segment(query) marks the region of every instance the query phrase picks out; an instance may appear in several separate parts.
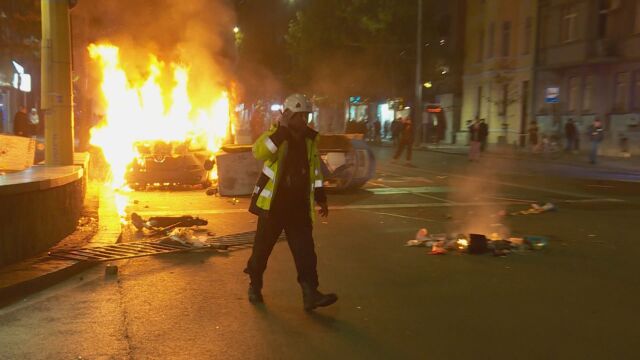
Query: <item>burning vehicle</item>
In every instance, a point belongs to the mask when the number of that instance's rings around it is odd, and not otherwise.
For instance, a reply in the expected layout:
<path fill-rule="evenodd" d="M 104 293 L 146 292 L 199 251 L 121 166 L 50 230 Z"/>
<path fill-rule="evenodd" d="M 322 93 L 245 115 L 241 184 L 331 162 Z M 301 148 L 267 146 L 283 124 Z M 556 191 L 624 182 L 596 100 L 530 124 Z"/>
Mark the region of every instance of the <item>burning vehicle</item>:
<path fill-rule="evenodd" d="M 192 69 L 188 63 L 165 63 L 148 53 L 147 69 L 125 68 L 121 61 L 120 47 L 110 44 L 90 44 L 88 51 L 100 75 L 100 90 L 103 119 L 99 125 L 91 129 L 91 144 L 100 149 L 110 169 L 109 181 L 114 188 L 124 188 L 128 186 L 135 189 L 141 189 L 154 184 L 208 185 L 210 181 L 218 177 L 213 167 L 212 156 L 227 142 L 233 132 L 230 107 L 230 97 L 227 89 L 220 86 L 192 87 Z"/>
<path fill-rule="evenodd" d="M 158 185 L 201 185 L 205 188 L 211 185 L 211 173 L 213 166 L 212 153 L 201 147 L 192 147 L 189 141 L 185 142 L 174 142 L 155 141 L 151 142 L 142 142 L 135 144 L 139 155 L 127 168 L 125 179 L 129 187 L 138 190 L 142 190 L 149 186 Z"/>

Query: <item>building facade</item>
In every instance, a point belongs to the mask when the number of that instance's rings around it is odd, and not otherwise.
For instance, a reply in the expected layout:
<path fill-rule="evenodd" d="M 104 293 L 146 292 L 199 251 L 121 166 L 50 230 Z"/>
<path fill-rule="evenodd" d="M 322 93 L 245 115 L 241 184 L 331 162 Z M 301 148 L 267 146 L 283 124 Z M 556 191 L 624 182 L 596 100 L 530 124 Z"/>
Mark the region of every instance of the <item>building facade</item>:
<path fill-rule="evenodd" d="M 425 143 L 439 141 L 445 143 L 454 143 L 459 129 L 462 104 L 462 80 L 464 60 L 463 56 L 465 43 L 465 8 L 468 1 L 462 0 L 450 0 L 448 1 L 425 1 L 425 8 L 426 14 L 424 18 L 423 33 L 423 57 L 422 76 L 424 84 L 423 93 L 423 109 L 422 125 L 418 141 Z M 437 106 L 442 110 L 441 114 L 431 113 L 426 110 L 431 106 Z M 446 123 L 442 132 L 438 134 L 436 130 L 438 120 Z"/>
<path fill-rule="evenodd" d="M 466 2 L 465 43 L 462 110 L 459 127 L 458 143 L 462 144 L 467 141 L 466 131 L 470 122 L 477 118 L 485 120 L 489 128 L 489 142 L 496 143 L 525 145 L 526 139 L 526 132 L 531 119 L 533 94 L 533 83 L 536 35 L 535 28 L 538 4 L 536 0 L 479 0 Z"/>
<path fill-rule="evenodd" d="M 538 69 L 536 75 L 535 114 L 542 132 L 562 134 L 563 125 L 571 118 L 576 122 L 583 141 L 588 141 L 588 128 L 596 117 L 605 122 L 606 130 L 603 152 L 613 155 L 623 152 L 640 153 L 640 0 L 548 0 L 540 3 Z M 549 87 L 559 89 L 559 102 L 553 105 L 546 100 Z"/>

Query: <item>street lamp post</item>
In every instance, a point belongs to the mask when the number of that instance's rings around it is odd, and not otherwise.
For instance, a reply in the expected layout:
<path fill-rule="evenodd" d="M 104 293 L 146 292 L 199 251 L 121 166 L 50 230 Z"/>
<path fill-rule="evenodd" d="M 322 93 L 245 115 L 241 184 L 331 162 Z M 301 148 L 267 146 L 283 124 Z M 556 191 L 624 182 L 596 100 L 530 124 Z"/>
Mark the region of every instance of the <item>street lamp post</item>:
<path fill-rule="evenodd" d="M 73 129 L 71 58 L 71 41 L 69 9 L 76 1 L 41 0 L 42 28 L 41 77 L 41 94 L 45 123 L 45 163 L 50 166 L 73 165 L 74 140 Z"/>
<path fill-rule="evenodd" d="M 422 114 L 422 92 L 423 88 L 422 75 L 422 20 L 423 22 L 422 10 L 423 0 L 418 0 L 417 22 L 416 51 L 417 51 L 416 58 L 416 66 L 415 89 L 415 97 L 414 112 L 413 127 L 414 131 L 420 127 L 422 122 L 421 116 Z M 421 137 L 416 135 L 415 139 L 419 139 Z"/>

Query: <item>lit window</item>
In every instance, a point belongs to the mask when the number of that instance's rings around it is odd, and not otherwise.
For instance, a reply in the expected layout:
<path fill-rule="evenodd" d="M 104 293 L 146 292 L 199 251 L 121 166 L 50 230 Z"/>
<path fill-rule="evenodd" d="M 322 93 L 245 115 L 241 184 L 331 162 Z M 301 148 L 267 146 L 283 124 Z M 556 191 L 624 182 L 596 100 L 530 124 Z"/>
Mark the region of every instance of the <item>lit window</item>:
<path fill-rule="evenodd" d="M 576 5 L 571 5 L 564 8 L 562 17 L 561 38 L 562 42 L 569 42 L 573 41 L 577 39 L 577 23 L 578 11 Z"/>

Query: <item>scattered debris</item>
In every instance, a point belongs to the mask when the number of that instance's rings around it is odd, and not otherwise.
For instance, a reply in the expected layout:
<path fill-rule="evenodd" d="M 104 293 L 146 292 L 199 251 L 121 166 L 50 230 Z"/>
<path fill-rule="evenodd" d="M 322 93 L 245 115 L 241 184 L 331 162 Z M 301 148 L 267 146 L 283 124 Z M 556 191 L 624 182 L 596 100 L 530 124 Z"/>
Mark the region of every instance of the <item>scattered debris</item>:
<path fill-rule="evenodd" d="M 200 218 L 187 215 L 186 216 L 172 217 L 152 217 L 147 220 L 143 219 L 138 213 L 131 213 L 131 223 L 136 227 L 138 231 L 148 230 L 152 232 L 150 235 L 154 235 L 162 233 L 166 233 L 175 228 L 184 228 L 208 225 L 208 221 Z"/>
<path fill-rule="evenodd" d="M 168 239 L 178 242 L 184 245 L 189 245 L 195 247 L 205 247 L 205 242 L 201 239 L 195 236 L 194 235 L 194 231 L 190 229 L 184 228 L 175 228 L 170 232 Z"/>
<path fill-rule="evenodd" d="M 404 245 L 408 247 L 426 247 L 431 250 L 427 254 L 434 255 L 443 255 L 449 252 L 466 253 L 475 255 L 480 254 L 491 253 L 495 256 L 505 256 L 513 252 L 520 252 L 530 250 L 543 250 L 549 245 L 549 239 L 544 236 L 507 237 L 494 232 L 488 237 L 483 234 L 454 234 L 450 235 L 444 234 L 436 234 L 430 235 L 426 229 L 420 229 L 416 234 L 416 239 L 408 240 Z"/>
<path fill-rule="evenodd" d="M 526 210 L 514 212 L 510 214 L 515 216 L 519 215 L 522 215 L 539 214 L 547 212 L 556 211 L 557 209 L 555 205 L 551 203 L 547 203 L 541 206 L 537 204 L 533 204 L 532 203 L 530 208 Z"/>
<path fill-rule="evenodd" d="M 105 268 L 105 277 L 112 277 L 117 276 L 118 272 L 118 266 L 116 265 L 111 264 L 107 264 Z"/>
<path fill-rule="evenodd" d="M 469 243 L 467 251 L 471 254 L 482 254 L 488 252 L 488 240 L 485 235 L 479 234 L 470 234 L 469 239 Z"/>

